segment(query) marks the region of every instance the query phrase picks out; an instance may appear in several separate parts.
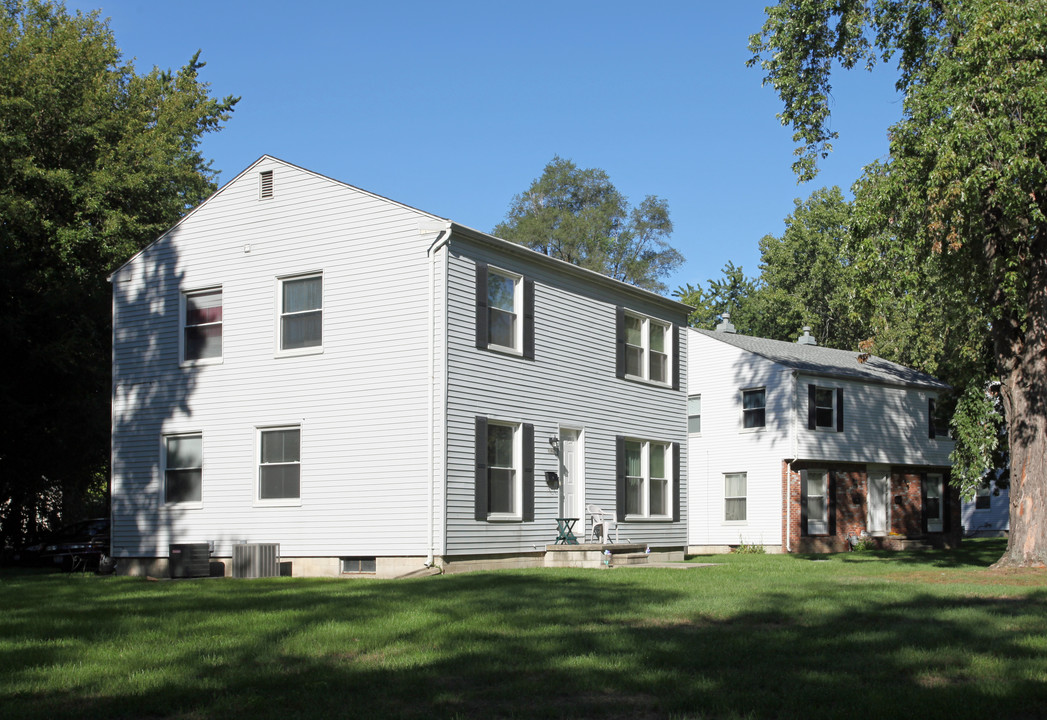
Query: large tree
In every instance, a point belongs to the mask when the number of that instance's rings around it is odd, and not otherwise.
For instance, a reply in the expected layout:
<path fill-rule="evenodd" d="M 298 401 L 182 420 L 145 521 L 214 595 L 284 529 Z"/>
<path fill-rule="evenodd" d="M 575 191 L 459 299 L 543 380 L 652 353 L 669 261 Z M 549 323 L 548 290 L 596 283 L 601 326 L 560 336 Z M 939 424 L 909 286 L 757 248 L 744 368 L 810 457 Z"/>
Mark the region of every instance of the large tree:
<path fill-rule="evenodd" d="M 618 191 L 603 170 L 578 168 L 572 161 L 555 156 L 526 191 L 514 197 L 505 220 L 492 230 L 492 234 L 523 245 L 548 255 L 650 290 L 665 291 L 662 280 L 683 262 L 683 256 L 667 243 L 672 230 L 667 201 L 648 195 L 637 207 L 631 207 L 625 196 Z"/>
<path fill-rule="evenodd" d="M 0 343 L 5 348 L 6 370 L 0 377 L 0 405 L 4 408 L 0 437 L 0 543 L 33 528 L 43 515 L 83 513 L 87 495 L 104 496 L 109 450 L 110 298 L 107 275 L 214 190 L 215 175 L 197 150 L 202 135 L 217 129 L 230 115 L 237 98 L 213 99 L 197 73 L 203 65 L 195 55 L 178 73 L 154 69 L 141 75 L 122 57 L 107 23 L 95 13 L 70 15 L 62 5 L 40 0 L 5 0 L 0 7 L 0 226 L 2 309 Z"/>
<path fill-rule="evenodd" d="M 1047 0 L 784 0 L 769 10 L 763 30 L 752 37 L 753 63 L 759 63 L 785 104 L 780 119 L 793 126 L 799 146 L 796 169 L 801 179 L 812 178 L 835 136 L 828 126 L 831 73 L 836 62 L 846 68 L 898 58 L 898 90 L 904 94 L 902 119 L 890 129 L 889 158 L 869 166 L 856 188 L 856 234 L 871 246 L 870 255 L 892 263 L 894 283 L 912 289 L 904 299 L 918 307 L 927 300 L 922 290 L 936 283 L 950 288 L 951 331 L 965 335 L 952 343 L 975 358 L 987 342 L 993 358 L 996 379 L 1006 420 L 1010 455 L 1011 525 L 1008 549 L 997 565 L 1043 565 L 1047 558 L 1047 214 Z"/>

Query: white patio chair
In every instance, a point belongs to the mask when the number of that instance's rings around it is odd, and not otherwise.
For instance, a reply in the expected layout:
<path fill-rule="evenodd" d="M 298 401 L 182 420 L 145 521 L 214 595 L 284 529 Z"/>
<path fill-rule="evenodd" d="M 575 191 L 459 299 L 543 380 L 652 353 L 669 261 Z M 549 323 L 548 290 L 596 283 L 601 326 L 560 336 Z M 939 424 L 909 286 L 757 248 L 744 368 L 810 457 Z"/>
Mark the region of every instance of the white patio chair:
<path fill-rule="evenodd" d="M 601 544 L 614 543 L 618 543 L 618 526 L 615 514 L 605 512 L 599 507 L 593 504 L 588 504 L 586 507 L 586 512 L 589 516 L 591 524 L 590 538 L 590 542 L 596 543 L 598 537 Z M 609 540 L 608 533 L 613 529 L 614 533 L 614 541 Z"/>

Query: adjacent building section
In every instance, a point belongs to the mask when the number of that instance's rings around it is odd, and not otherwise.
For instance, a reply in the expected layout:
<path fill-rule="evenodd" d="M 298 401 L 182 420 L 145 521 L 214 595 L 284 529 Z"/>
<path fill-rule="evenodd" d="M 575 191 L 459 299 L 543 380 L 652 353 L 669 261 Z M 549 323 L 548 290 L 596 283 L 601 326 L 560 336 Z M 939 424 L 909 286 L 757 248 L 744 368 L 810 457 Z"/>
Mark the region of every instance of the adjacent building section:
<path fill-rule="evenodd" d="M 727 318 L 716 331 L 689 330 L 688 422 L 691 499 L 689 522 L 689 549 L 695 552 L 717 551 L 742 544 L 759 544 L 773 550 L 800 552 L 841 551 L 863 538 L 879 547 L 898 548 L 914 543 L 953 545 L 960 537 L 960 500 L 948 483 L 952 445 L 935 413 L 935 400 L 948 387 L 934 378 L 874 356 L 820 347 L 808 331 L 794 343 L 738 335 Z"/>

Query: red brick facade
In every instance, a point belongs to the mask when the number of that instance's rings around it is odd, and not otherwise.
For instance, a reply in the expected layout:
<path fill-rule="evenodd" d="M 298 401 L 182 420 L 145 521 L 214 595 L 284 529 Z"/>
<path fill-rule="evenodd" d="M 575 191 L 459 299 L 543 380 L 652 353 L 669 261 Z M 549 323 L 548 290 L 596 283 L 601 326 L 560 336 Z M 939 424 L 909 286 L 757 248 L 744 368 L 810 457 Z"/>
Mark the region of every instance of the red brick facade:
<path fill-rule="evenodd" d="M 849 549 L 848 535 L 860 536 L 867 528 L 868 487 L 866 466 L 849 464 L 818 464 L 816 468 L 832 472 L 834 479 L 830 507 L 834 507 L 833 518 L 835 527 L 829 534 L 809 536 L 803 533 L 801 498 L 801 472 L 806 466 L 782 462 L 783 511 L 782 524 L 783 530 L 782 545 L 793 552 L 812 553 L 845 551 Z M 885 549 L 903 549 L 908 541 L 919 541 L 937 547 L 954 547 L 959 544 L 962 533 L 960 500 L 958 490 L 945 484 L 944 531 L 924 533 L 923 528 L 922 477 L 926 471 L 946 473 L 948 468 L 919 468 L 893 466 L 890 473 L 889 502 L 889 530 L 886 536 L 872 538 L 878 547 Z"/>

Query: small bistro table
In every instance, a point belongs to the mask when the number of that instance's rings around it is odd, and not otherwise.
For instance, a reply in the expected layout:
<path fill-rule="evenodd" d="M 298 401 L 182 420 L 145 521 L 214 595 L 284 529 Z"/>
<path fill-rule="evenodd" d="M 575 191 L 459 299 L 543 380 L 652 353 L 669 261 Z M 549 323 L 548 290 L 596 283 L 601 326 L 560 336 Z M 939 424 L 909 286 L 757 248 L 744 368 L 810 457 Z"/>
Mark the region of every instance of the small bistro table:
<path fill-rule="evenodd" d="M 558 535 L 554 544 L 570 544 L 577 545 L 578 541 L 573 532 L 573 527 L 580 518 L 556 518 Z"/>

